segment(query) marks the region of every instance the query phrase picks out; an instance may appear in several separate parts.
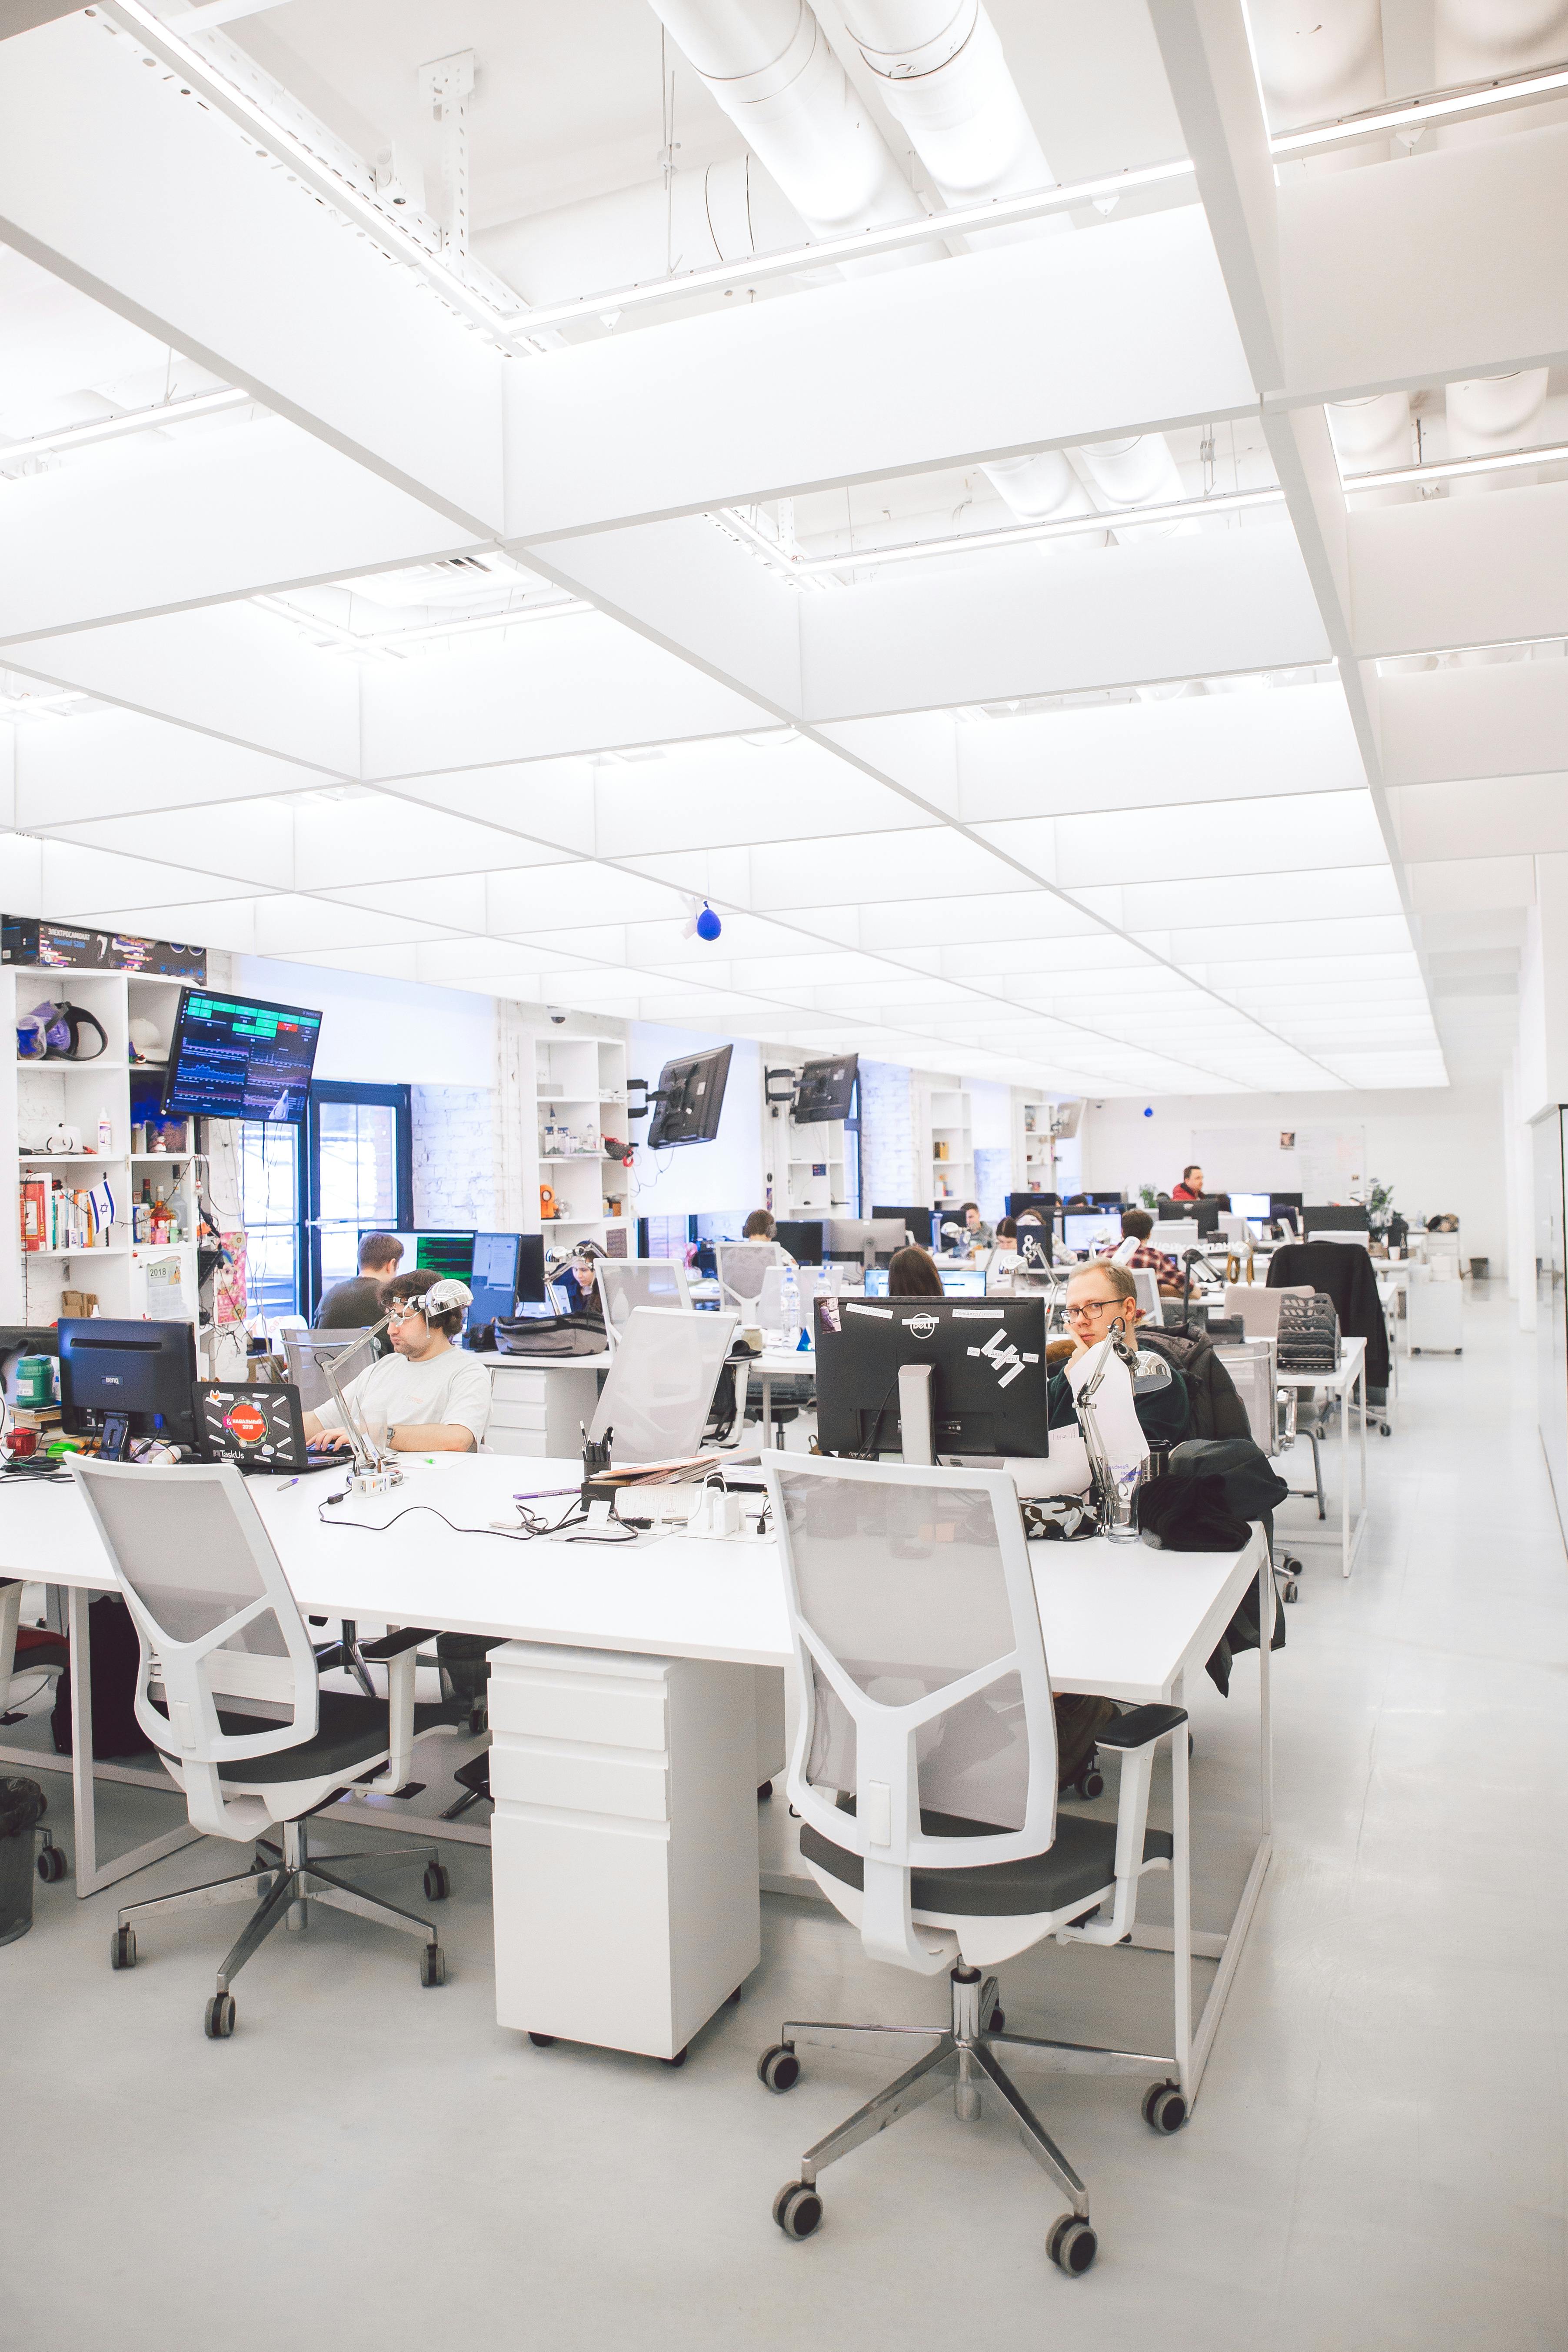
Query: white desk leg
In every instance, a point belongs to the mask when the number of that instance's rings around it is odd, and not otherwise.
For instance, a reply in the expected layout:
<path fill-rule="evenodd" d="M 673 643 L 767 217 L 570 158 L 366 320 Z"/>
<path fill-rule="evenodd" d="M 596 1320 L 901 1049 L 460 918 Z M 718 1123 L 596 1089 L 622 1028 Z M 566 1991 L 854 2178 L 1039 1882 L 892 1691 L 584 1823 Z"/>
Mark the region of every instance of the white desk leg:
<path fill-rule="evenodd" d="M 1351 1517 L 1349 1499 L 1352 1459 L 1351 1422 L 1354 1390 L 1352 1383 L 1342 1386 L 1342 1574 L 1348 1579 L 1352 1567 L 1350 1527 Z"/>
<path fill-rule="evenodd" d="M 1266 1543 L 1258 1582 L 1260 1643 L 1259 1647 L 1259 1794 L 1261 1838 L 1266 1844 L 1271 1838 L 1272 1811 L 1271 1640 L 1279 1604 L 1271 1556 Z"/>
<path fill-rule="evenodd" d="M 1368 1396 L 1366 1358 L 1363 1353 L 1358 1373 L 1358 1385 L 1361 1401 L 1360 1486 L 1360 1512 L 1364 1516 L 1368 1503 L 1368 1485 L 1367 1431 Z"/>
<path fill-rule="evenodd" d="M 764 1436 L 764 1444 L 772 1444 L 771 1381 L 771 1374 L 764 1369 L 760 1375 L 762 1392 L 762 1416 Z"/>
<path fill-rule="evenodd" d="M 1190 2053 L 1190 2071 L 1185 2091 L 1190 2109 L 1194 2105 L 1247 1936 L 1271 1855 L 1272 1773 L 1271 1679 L 1271 1639 L 1276 1604 L 1272 1568 L 1266 1549 L 1258 1581 L 1259 1617 L 1259 1787 L 1260 1834 L 1244 1889 L 1226 1937 L 1218 1938 L 1220 1965 L 1205 2002 Z"/>
<path fill-rule="evenodd" d="M 1182 1725 L 1173 1736 L 1172 1746 L 1174 2050 L 1179 2084 L 1190 2105 L 1197 2092 L 1193 2065 L 1192 2005 L 1192 1925 L 1190 1784 L 1187 1727 Z M 1172 1690 L 1173 1704 L 1184 1705 L 1184 1681 L 1179 1676 Z"/>
<path fill-rule="evenodd" d="M 202 1834 L 186 1821 L 176 1830 L 147 1842 L 99 1869 L 96 1852 L 95 1774 L 90 1697 L 91 1672 L 89 1590 L 72 1586 L 68 1591 L 68 1616 L 72 1736 L 72 1764 L 76 1895 L 81 1900 L 195 1841 Z M 153 1786 L 162 1793 L 179 1793 L 174 1783 L 158 1769 L 158 1777 L 121 1768 L 109 1768 L 115 1779 L 134 1785 Z"/>

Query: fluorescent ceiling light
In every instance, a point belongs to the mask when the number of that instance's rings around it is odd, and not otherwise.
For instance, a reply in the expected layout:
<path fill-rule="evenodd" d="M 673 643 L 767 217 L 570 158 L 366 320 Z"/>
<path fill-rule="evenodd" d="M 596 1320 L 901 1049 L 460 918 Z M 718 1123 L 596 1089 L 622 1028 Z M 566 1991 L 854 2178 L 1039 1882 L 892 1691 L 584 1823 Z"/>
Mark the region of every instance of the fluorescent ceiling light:
<path fill-rule="evenodd" d="M 1568 63 L 1528 73 L 1438 90 L 1392 105 L 1386 104 L 1270 138 L 1270 150 L 1276 159 L 1311 152 L 1440 121 L 1452 121 L 1514 104 L 1544 100 L 1568 89 Z"/>
<path fill-rule="evenodd" d="M 241 389 L 226 388 L 111 417 L 61 428 L 55 432 L 29 437 L 0 447 L 0 467 L 33 455 L 61 453 L 203 417 L 257 404 L 253 394 Z"/>
<path fill-rule="evenodd" d="M 540 621 L 591 612 L 595 609 L 585 599 L 568 598 L 504 613 L 445 621 L 405 630 L 360 633 L 294 605 L 280 597 L 263 594 L 251 600 L 257 605 L 288 621 L 328 649 L 383 658 L 401 658 L 403 649 L 453 636 L 504 629 Z"/>
<path fill-rule="evenodd" d="M 1193 163 L 1182 160 L 1062 186 L 959 206 L 914 221 L 848 233 L 736 262 L 727 262 L 531 310 L 523 322 L 509 330 L 515 340 L 563 324 L 637 310 L 698 294 L 757 284 L 779 277 L 904 250 L 931 241 L 1018 225 L 1074 206 L 1114 199 L 1134 189 L 1168 183 L 1193 174 Z"/>
<path fill-rule="evenodd" d="M 943 557 L 1113 530 L 1147 527 L 1281 503 L 1286 494 L 1277 486 L 1154 506 L 1115 509 L 922 541 L 915 541 L 833 554 L 793 558 L 731 509 L 720 509 L 717 517 L 726 528 L 732 528 L 792 579 Z"/>
<path fill-rule="evenodd" d="M 1493 454 L 1436 461 L 1419 465 L 1342 477 L 1342 487 L 1347 492 L 1415 484 L 1513 470 L 1533 465 L 1568 462 L 1568 442 Z"/>

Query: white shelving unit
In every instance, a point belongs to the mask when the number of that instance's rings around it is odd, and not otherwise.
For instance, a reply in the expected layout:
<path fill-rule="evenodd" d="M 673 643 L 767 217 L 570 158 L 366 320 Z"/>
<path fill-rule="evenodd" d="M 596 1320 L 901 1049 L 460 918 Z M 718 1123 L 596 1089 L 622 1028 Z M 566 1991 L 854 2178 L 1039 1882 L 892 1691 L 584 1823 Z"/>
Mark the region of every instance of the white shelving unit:
<path fill-rule="evenodd" d="M 1015 1090 L 1014 1177 L 1010 1191 L 1050 1192 L 1058 1190 L 1055 1177 L 1056 1154 L 1052 1126 L 1054 1106 L 1047 1100 L 1028 1097 Z"/>
<path fill-rule="evenodd" d="M 535 1038 L 535 1084 L 539 1129 L 540 1213 L 547 1244 L 567 1245 L 591 1239 L 614 1256 L 636 1254 L 630 1209 L 631 1171 L 600 1148 L 607 1135 L 628 1142 L 626 1047 L 624 1041 L 563 1032 Z M 560 1213 L 552 1218 L 542 1218 L 543 1192 L 548 1187 Z"/>
<path fill-rule="evenodd" d="M 931 1180 L 931 1199 L 934 1204 L 959 1203 L 975 1196 L 971 1100 L 966 1087 L 932 1086 L 924 1095 L 922 1127 Z"/>
<path fill-rule="evenodd" d="M 795 1124 L 785 1113 L 781 1121 L 789 1150 L 784 1188 L 787 1207 L 774 1213 L 794 1219 L 851 1214 L 846 1153 L 846 1128 L 842 1121 Z"/>
<path fill-rule="evenodd" d="M 65 1290 L 91 1293 L 104 1317 L 196 1318 L 196 1252 L 194 1237 L 154 1248 L 133 1242 L 132 1204 L 145 1167 L 184 1176 L 164 1187 L 184 1235 L 195 1236 L 195 1171 L 181 1154 L 132 1161 L 129 1021 L 136 1015 L 155 1019 L 165 1035 L 172 1024 L 181 982 L 147 975 L 45 967 L 6 967 L 0 974 L 0 995 L 13 1043 L 0 1084 L 0 1147 L 11 1160 L 11 1244 L 0 1255 L 6 1317 L 15 1323 L 49 1324 L 59 1318 Z M 34 1174 L 82 1192 L 107 1181 L 115 1209 L 107 1242 L 93 1247 L 24 1249 L 21 1187 Z M 14 1051 L 16 1017 L 45 1001 L 70 1003 L 93 1014 L 107 1033 L 104 1052 L 89 1061 L 22 1061 Z M 22 1141 L 67 1123 L 96 1147 L 100 1118 L 109 1121 L 110 1150 L 66 1154 L 22 1150 Z"/>

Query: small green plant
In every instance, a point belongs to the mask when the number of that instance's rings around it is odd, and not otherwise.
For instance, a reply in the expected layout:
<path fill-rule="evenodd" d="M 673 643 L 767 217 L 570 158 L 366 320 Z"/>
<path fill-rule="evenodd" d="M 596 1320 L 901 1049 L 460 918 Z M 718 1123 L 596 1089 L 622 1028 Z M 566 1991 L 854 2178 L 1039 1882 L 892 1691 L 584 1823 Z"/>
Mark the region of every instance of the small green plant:
<path fill-rule="evenodd" d="M 1367 1202 L 1369 1225 L 1373 1232 L 1382 1232 L 1390 1223 L 1393 1206 L 1394 1188 L 1373 1178 L 1369 1184 Z"/>
<path fill-rule="evenodd" d="M 1148 1183 L 1139 1188 L 1139 1198 L 1144 1208 L 1152 1213 L 1157 1210 L 1158 1197 L 1155 1188 Z"/>

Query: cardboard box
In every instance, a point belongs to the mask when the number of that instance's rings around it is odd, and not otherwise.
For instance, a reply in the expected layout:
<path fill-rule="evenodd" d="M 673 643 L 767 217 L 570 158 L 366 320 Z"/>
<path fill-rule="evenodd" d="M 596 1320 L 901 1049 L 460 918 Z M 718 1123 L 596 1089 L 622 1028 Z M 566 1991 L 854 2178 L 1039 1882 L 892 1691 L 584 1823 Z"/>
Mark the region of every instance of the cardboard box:
<path fill-rule="evenodd" d="M 147 973 L 205 983 L 206 950 L 202 947 L 6 915 L 0 918 L 0 963 L 66 970 L 79 969 Z"/>

